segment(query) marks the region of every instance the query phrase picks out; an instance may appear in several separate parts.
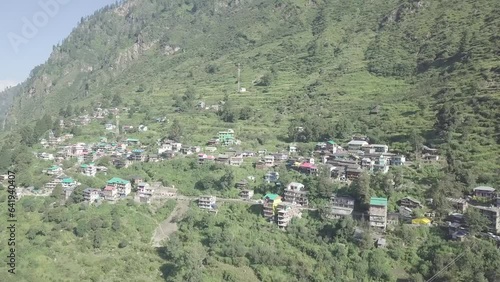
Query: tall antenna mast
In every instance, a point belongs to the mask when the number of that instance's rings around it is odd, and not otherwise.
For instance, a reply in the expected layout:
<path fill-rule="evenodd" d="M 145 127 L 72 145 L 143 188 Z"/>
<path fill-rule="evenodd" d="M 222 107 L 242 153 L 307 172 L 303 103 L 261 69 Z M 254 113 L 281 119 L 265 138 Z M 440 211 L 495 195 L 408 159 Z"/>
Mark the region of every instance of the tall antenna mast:
<path fill-rule="evenodd" d="M 241 79 L 240 81 L 241 73 L 241 67 L 239 62 L 238 64 L 238 88 L 237 92 L 240 93 L 241 91 Z"/>

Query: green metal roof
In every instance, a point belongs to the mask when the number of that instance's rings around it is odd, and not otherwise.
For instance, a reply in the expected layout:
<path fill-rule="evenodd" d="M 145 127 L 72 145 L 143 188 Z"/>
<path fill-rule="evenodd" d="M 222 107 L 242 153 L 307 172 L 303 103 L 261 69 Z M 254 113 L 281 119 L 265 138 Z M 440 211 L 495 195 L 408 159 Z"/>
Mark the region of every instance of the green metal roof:
<path fill-rule="evenodd" d="M 55 165 L 51 166 L 48 170 L 56 170 L 60 168 L 59 166 Z"/>
<path fill-rule="evenodd" d="M 334 145 L 332 144 L 337 144 L 332 140 L 331 140 L 326 143 L 328 143 Z"/>
<path fill-rule="evenodd" d="M 74 182 L 75 181 L 71 178 L 64 178 L 62 181 L 62 183 L 69 184 Z"/>
<path fill-rule="evenodd" d="M 88 164 L 83 164 L 79 166 L 82 168 L 87 168 L 89 166 L 94 166 L 94 162 L 92 162 Z"/>
<path fill-rule="evenodd" d="M 370 200 L 370 205 L 383 206 L 387 206 L 387 198 L 382 198 L 372 197 Z"/>
<path fill-rule="evenodd" d="M 267 194 L 264 196 L 264 200 L 265 198 L 269 198 L 269 199 L 274 201 L 276 199 L 280 197 L 278 194 Z"/>
<path fill-rule="evenodd" d="M 113 178 L 106 182 L 109 184 L 120 184 L 125 185 L 130 182 L 129 181 L 116 177 Z"/>
<path fill-rule="evenodd" d="M 135 139 L 129 138 L 125 141 L 130 142 L 139 142 L 139 139 Z"/>

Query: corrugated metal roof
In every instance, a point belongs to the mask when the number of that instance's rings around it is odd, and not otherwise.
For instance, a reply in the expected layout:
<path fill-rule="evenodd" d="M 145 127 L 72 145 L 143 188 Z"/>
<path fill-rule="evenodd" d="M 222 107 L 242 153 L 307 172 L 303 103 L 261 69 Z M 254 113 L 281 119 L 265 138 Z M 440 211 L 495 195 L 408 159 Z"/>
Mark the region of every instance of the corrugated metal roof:
<path fill-rule="evenodd" d="M 387 198 L 382 198 L 372 197 L 370 200 L 370 205 L 385 206 L 387 206 Z"/>

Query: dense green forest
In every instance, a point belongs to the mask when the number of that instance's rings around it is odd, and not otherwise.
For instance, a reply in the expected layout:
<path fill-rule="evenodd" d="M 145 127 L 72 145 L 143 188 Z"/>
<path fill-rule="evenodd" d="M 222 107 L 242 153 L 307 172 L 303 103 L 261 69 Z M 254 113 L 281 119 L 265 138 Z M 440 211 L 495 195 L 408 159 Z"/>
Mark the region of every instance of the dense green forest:
<path fill-rule="evenodd" d="M 150 246 L 151 234 L 157 223 L 168 215 L 176 204 L 172 200 L 156 209 L 126 201 L 115 205 L 105 204 L 93 208 L 73 202 L 63 206 L 53 205 L 54 197 L 46 198 L 24 198 L 19 201 L 17 214 L 18 222 L 17 238 L 18 258 L 17 272 L 16 276 L 6 276 L 4 281 L 227 281 L 397 281 L 424 281 L 435 274 L 452 260 L 460 256 L 456 263 L 440 275 L 436 281 L 495 281 L 500 264 L 500 252 L 493 242 L 473 238 L 466 242 L 451 242 L 444 239 L 440 229 L 405 225 L 397 227 L 387 238 L 391 242 L 387 249 L 376 249 L 368 232 L 354 240 L 355 229 L 367 230 L 363 223 L 347 219 L 337 221 L 324 219 L 316 212 L 307 213 L 300 219 L 294 220 L 285 233 L 267 222 L 260 214 L 260 206 L 233 204 L 222 206 L 218 214 L 207 213 L 192 206 L 185 218 L 179 222 L 180 228 L 163 247 L 155 249 Z M 0 201 L 4 206 L 6 200 L 5 190 L 1 190 Z M 1 249 L 2 256 L 7 256 L 7 250 Z M 7 230 L 1 230 L 0 234 L 3 238 Z M 1 270 L 6 272 L 6 266 L 2 265 Z"/>
<path fill-rule="evenodd" d="M 318 177 L 305 176 L 278 166 L 281 182 L 300 181 L 310 189 L 311 203 L 319 210 L 306 212 L 283 232 L 264 220 L 257 205 L 224 204 L 217 215 L 201 212 L 193 206 L 179 223 L 179 229 L 161 249 L 152 248 L 150 241 L 154 228 L 174 210 L 175 201 L 152 207 L 126 202 L 87 207 L 77 195 L 61 206 L 57 192 L 51 197 L 24 197 L 17 203 L 19 256 L 18 274 L 5 281 L 397 281 L 426 281 L 456 257 L 460 258 L 433 281 L 497 281 L 500 257 L 494 242 L 472 237 L 466 242 L 450 242 L 442 228 L 399 225 L 387 234 L 387 249 L 376 249 L 363 221 L 325 219 L 321 214 L 331 193 L 338 191 L 352 195 L 363 204 L 372 196 L 389 197 L 389 211 L 396 211 L 396 200 L 409 195 L 423 202 L 433 197 L 437 223 L 442 221 L 448 207 L 445 197 L 459 197 L 481 184 L 500 187 L 500 35 L 500 2 L 495 0 L 330 0 L 127 0 L 102 9 L 83 19 L 64 42 L 55 46 L 46 63 L 35 68 L 28 79 L 20 85 L 0 93 L 0 115 L 6 126 L 0 134 L 0 169 L 16 171 L 18 185 L 40 188 L 51 179 L 40 172 L 53 164 L 36 158 L 33 153 L 45 150 L 38 142 L 50 129 L 57 134 L 73 133 L 73 142 L 97 142 L 100 135 L 117 142 L 115 135 L 102 129 L 105 122 L 116 122 L 114 115 L 84 127 L 60 128 L 59 123 L 90 113 L 96 108 L 129 108 L 120 118 L 121 125 L 148 125 L 148 132 L 132 132 L 126 137 L 137 138 L 154 153 L 158 139 L 166 137 L 191 145 L 203 145 L 221 129 L 233 128 L 246 150 L 284 151 L 289 143 L 296 141 L 301 152 L 310 152 L 316 142 L 333 139 L 343 144 L 355 133 L 367 134 L 373 143 L 388 144 L 393 151 L 406 155 L 416 165 L 392 170 L 387 174 L 364 175 L 347 187 L 329 182 L 323 170 Z M 183 195 L 213 194 L 222 197 L 238 197 L 234 184 L 250 175 L 259 180 L 250 184 L 258 197 L 270 192 L 279 194 L 283 188 L 263 183 L 264 171 L 256 170 L 249 161 L 237 169 L 217 164 L 200 166 L 194 158 L 175 159 L 159 163 L 141 163 L 117 170 L 106 156 L 96 162 L 109 168 L 108 176 L 86 177 L 73 168 L 76 161 L 68 160 L 61 164 L 68 174 L 86 187 L 102 187 L 112 174 L 128 179 L 136 175 L 168 185 L 175 185 Z M 427 166 L 417 161 L 422 144 L 439 149 L 442 162 Z M 466 223 L 481 231 L 482 219 L 470 213 Z M 224 104 L 222 111 L 200 110 L 197 106 L 201 100 L 208 106 Z M 238 65 L 241 69 L 241 86 L 247 90 L 238 93 Z M 0 203 L 4 207 L 8 198 L 2 185 Z M 157 117 L 168 117 L 165 123 L 154 122 Z M 6 239 L 7 230 L 1 230 L 0 237 Z M 0 255 L 5 257 L 8 251 L 1 247 Z M 378 114 L 369 114 L 378 105 Z"/>

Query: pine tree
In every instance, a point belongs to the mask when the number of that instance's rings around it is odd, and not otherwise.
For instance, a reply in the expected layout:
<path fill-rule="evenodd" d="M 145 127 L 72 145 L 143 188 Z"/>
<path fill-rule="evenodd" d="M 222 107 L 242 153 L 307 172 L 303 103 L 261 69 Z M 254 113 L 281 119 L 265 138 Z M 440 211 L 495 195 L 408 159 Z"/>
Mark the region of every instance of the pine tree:
<path fill-rule="evenodd" d="M 51 197 L 57 200 L 63 199 L 62 198 L 63 192 L 64 192 L 63 188 L 61 184 L 57 184 L 53 190 L 52 189 Z"/>
<path fill-rule="evenodd" d="M 179 121 L 180 120 L 175 119 L 173 122 L 172 126 L 171 126 L 169 131 L 168 138 L 173 140 L 177 142 L 179 142 L 182 137 L 183 133 L 183 129 Z"/>

